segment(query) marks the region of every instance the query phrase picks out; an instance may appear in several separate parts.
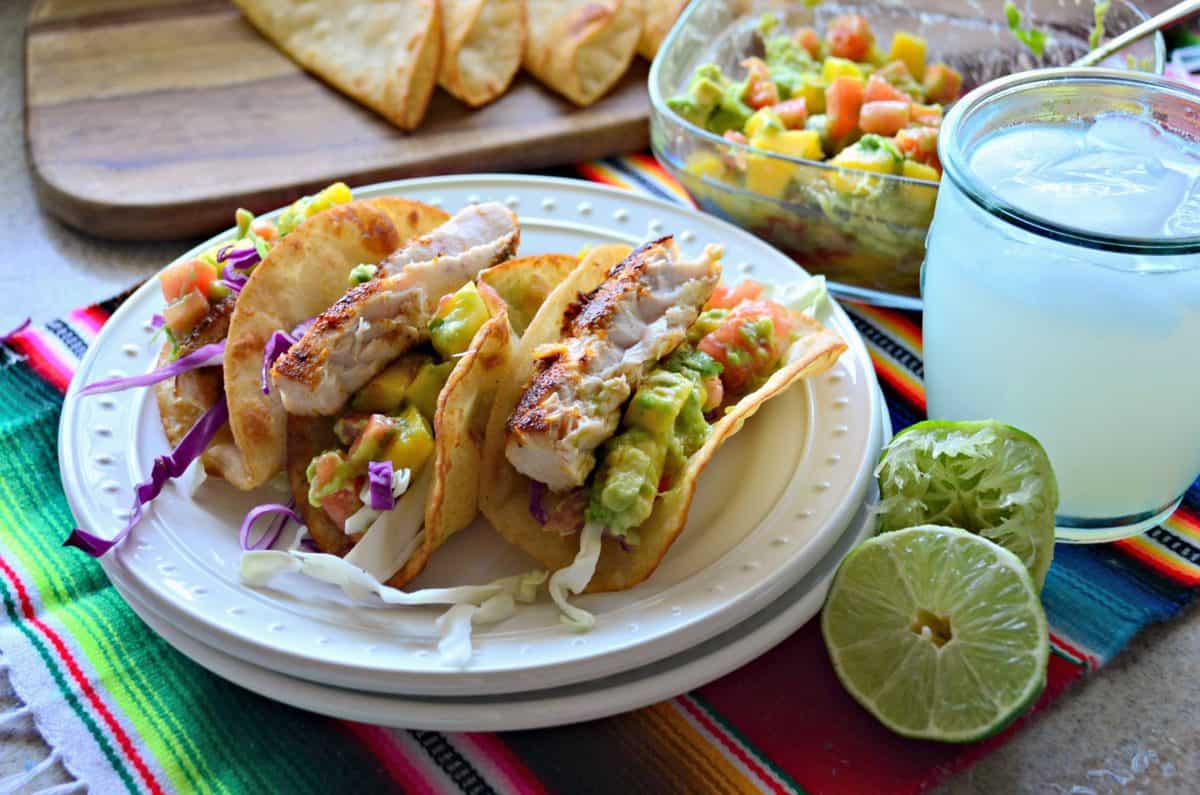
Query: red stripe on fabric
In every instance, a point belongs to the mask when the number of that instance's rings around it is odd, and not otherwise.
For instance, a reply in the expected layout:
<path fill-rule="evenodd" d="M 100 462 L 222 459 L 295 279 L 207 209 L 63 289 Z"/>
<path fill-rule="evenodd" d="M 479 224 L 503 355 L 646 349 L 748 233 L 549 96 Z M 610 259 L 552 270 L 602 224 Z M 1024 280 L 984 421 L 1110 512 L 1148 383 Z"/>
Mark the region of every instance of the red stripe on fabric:
<path fill-rule="evenodd" d="M 93 334 L 98 333 L 110 315 L 98 305 L 92 305 L 79 309 L 74 310 L 68 315 L 87 327 Z"/>
<path fill-rule="evenodd" d="M 1169 518 L 1168 522 L 1180 524 L 1190 532 L 1195 534 L 1200 538 L 1200 514 L 1187 506 L 1181 505 Z"/>
<path fill-rule="evenodd" d="M 458 739 L 474 747 L 476 751 L 503 773 L 507 782 L 515 792 L 525 795 L 548 795 L 548 791 L 539 779 L 508 747 L 499 736 L 489 733 L 479 733 L 467 732 L 457 735 Z"/>
<path fill-rule="evenodd" d="M 352 735 L 356 741 L 369 750 L 379 761 L 389 776 L 407 791 L 421 795 L 439 795 L 439 791 L 418 767 L 413 764 L 396 744 L 390 731 L 381 727 L 350 721 L 337 722 Z"/>
<path fill-rule="evenodd" d="M 163 789 L 144 761 L 128 735 L 99 696 L 60 636 L 49 626 L 37 618 L 27 590 L 15 571 L 0 556 L 0 568 L 15 588 L 23 617 L 49 641 L 64 663 L 71 677 L 79 686 L 81 691 L 109 729 L 141 778 L 151 792 L 164 795 Z"/>
<path fill-rule="evenodd" d="M 910 379 L 911 375 L 882 353 L 873 348 L 869 348 L 868 353 L 877 375 L 904 398 L 911 406 L 923 414 L 926 412 L 926 399 L 924 389 L 914 384 Z"/>
<path fill-rule="evenodd" d="M 1015 726 L 982 743 L 960 746 L 904 739 L 891 733 L 852 699 L 837 680 L 824 647 L 816 619 L 758 659 L 699 690 L 700 697 L 756 749 L 807 791 L 848 795 L 866 792 L 916 792 L 964 767 L 1004 741 L 1016 731 Z M 1034 709 L 1038 710 L 1084 674 L 1084 668 L 1052 654 L 1047 687 Z"/>
<path fill-rule="evenodd" d="M 1072 655 L 1083 661 L 1090 669 L 1094 670 L 1100 667 L 1099 659 L 1094 655 L 1083 650 L 1079 647 L 1068 641 L 1064 637 L 1053 632 L 1049 632 L 1049 637 L 1051 642 Z"/>
<path fill-rule="evenodd" d="M 593 166 L 589 163 L 583 163 L 576 166 L 577 171 L 587 179 L 591 181 L 618 187 L 624 189 L 626 186 L 619 181 L 606 175 L 599 169 Z"/>
<path fill-rule="evenodd" d="M 910 342 L 914 342 L 919 346 L 922 341 L 922 334 L 921 327 L 915 323 L 907 316 L 895 310 L 880 307 L 859 305 L 864 307 L 864 312 L 869 318 L 872 314 L 886 323 L 894 326 L 896 330 L 905 334 Z"/>
<path fill-rule="evenodd" d="M 34 372 L 61 392 L 66 393 L 73 373 L 73 368 L 48 346 L 39 336 L 37 331 L 26 331 L 10 339 L 8 344 L 26 359 L 27 363 Z"/>
<path fill-rule="evenodd" d="M 724 729 L 718 725 L 701 709 L 696 706 L 686 695 L 675 700 L 690 715 L 698 722 L 731 754 L 749 769 L 759 780 L 767 785 L 771 791 L 784 795 L 788 795 L 788 790 L 780 785 L 773 775 L 768 771 L 755 759 L 745 752 L 738 741 L 729 737 Z"/>
<path fill-rule="evenodd" d="M 1135 559 L 1140 563 L 1178 584 L 1188 587 L 1200 585 L 1200 577 L 1182 566 L 1174 563 L 1168 550 L 1163 549 L 1160 554 L 1153 541 L 1148 542 L 1137 537 L 1117 541 L 1112 544 L 1123 553 Z M 1144 548 L 1143 543 L 1152 548 Z"/>

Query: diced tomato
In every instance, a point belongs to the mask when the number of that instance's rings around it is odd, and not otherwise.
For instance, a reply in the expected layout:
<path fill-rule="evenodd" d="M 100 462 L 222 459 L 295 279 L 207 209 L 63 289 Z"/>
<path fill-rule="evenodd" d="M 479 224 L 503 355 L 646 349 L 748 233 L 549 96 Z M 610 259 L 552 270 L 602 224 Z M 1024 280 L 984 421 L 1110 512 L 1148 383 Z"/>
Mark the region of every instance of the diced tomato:
<path fill-rule="evenodd" d="M 910 102 L 892 101 L 868 102 L 862 105 L 858 124 L 864 133 L 873 133 L 886 136 L 891 136 L 908 126 L 910 118 Z"/>
<path fill-rule="evenodd" d="M 724 397 L 724 388 L 719 376 L 712 376 L 703 379 L 701 384 L 705 391 L 705 397 L 703 408 L 706 412 L 721 405 Z"/>
<path fill-rule="evenodd" d="M 182 339 L 206 316 L 209 310 L 209 304 L 207 298 L 197 290 L 193 289 L 181 298 L 169 304 L 163 311 L 165 325 L 176 339 Z"/>
<path fill-rule="evenodd" d="M 874 41 L 874 36 L 865 17 L 855 14 L 850 14 L 837 17 L 830 24 L 826 37 L 830 55 L 859 62 L 866 61 Z"/>
<path fill-rule="evenodd" d="M 742 301 L 730 314 L 724 324 L 700 340 L 697 347 L 723 365 L 721 376 L 724 390 L 736 392 L 756 378 L 765 374 L 780 360 L 796 323 L 786 308 L 769 300 Z"/>
<path fill-rule="evenodd" d="M 364 505 L 358 496 L 358 492 L 361 487 L 361 478 L 352 485 L 321 498 L 321 506 L 332 521 L 336 524 L 338 528 L 344 531 L 346 520 Z"/>
<path fill-rule="evenodd" d="M 278 232 L 275 223 L 266 219 L 256 219 L 251 224 L 250 229 L 261 239 L 269 243 L 275 243 L 278 239 Z"/>
<path fill-rule="evenodd" d="M 867 81 L 864 97 L 866 103 L 881 101 L 894 101 L 911 102 L 911 97 L 896 88 L 885 78 L 874 73 Z"/>
<path fill-rule="evenodd" d="M 850 135 L 856 129 L 863 100 L 864 88 L 862 81 L 857 78 L 848 76 L 838 76 L 826 90 L 827 133 L 832 140 L 837 141 Z"/>
<path fill-rule="evenodd" d="M 748 138 L 742 132 L 735 130 L 728 130 L 723 134 L 723 138 L 731 142 L 745 145 L 748 144 Z"/>
<path fill-rule="evenodd" d="M 924 79 L 924 89 L 927 102 L 949 104 L 957 99 L 961 91 L 963 78 L 961 74 L 944 63 L 937 63 L 927 67 Z"/>
<path fill-rule="evenodd" d="M 719 283 L 714 289 L 704 309 L 731 309 L 744 301 L 756 300 L 762 296 L 763 286 L 754 280 L 745 280 L 732 289 L 724 283 Z"/>
<path fill-rule="evenodd" d="M 943 118 L 943 111 L 941 105 L 926 105 L 918 103 L 913 103 L 910 110 L 910 121 L 913 125 L 930 127 L 939 128 Z"/>
<path fill-rule="evenodd" d="M 772 109 L 787 129 L 802 129 L 807 119 L 807 103 L 803 97 L 796 97 L 774 105 Z"/>
<path fill-rule="evenodd" d="M 894 140 L 897 147 L 907 158 L 934 167 L 941 173 L 941 167 L 937 152 L 938 129 L 931 127 L 917 127 L 902 130 L 896 133 Z"/>
<path fill-rule="evenodd" d="M 779 102 L 778 90 L 770 75 L 769 70 L 765 62 L 758 58 L 753 57 L 743 60 L 742 65 L 748 70 L 747 79 L 742 98 L 745 103 L 755 109 L 771 106 Z"/>
<path fill-rule="evenodd" d="M 218 276 L 217 267 L 200 259 L 192 259 L 171 265 L 161 273 L 159 278 L 164 298 L 169 304 L 197 288 L 203 295 L 207 295 L 212 284 Z"/>
<path fill-rule="evenodd" d="M 808 27 L 802 27 L 797 30 L 794 35 L 794 40 L 803 47 L 813 59 L 820 60 L 821 56 L 821 45 L 820 38 L 815 29 Z"/>

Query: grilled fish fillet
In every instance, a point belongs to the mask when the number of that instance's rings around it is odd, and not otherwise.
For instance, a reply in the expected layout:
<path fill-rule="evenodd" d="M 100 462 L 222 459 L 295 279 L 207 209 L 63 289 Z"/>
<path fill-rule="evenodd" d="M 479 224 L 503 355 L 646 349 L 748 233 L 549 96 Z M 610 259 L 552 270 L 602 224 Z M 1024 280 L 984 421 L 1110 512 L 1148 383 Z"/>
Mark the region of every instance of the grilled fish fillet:
<path fill-rule="evenodd" d="M 720 247 L 710 245 L 696 262 L 682 261 L 674 238 L 668 237 L 644 245 L 610 270 L 603 283 L 567 310 L 561 341 L 535 350 L 536 368 L 506 426 L 506 457 L 518 471 L 558 492 L 581 486 L 595 464 L 594 450 L 616 431 L 622 406 L 652 367 L 685 340 L 686 332 L 709 297 L 720 275 Z"/>
<path fill-rule="evenodd" d="M 469 206 L 429 234 L 405 244 L 381 263 L 377 278 L 353 288 L 317 318 L 300 340 L 275 362 L 270 375 L 288 413 L 301 416 L 330 415 L 340 410 L 350 396 L 404 352 L 428 338 L 427 326 L 440 298 L 473 280 L 480 271 L 511 258 L 520 244 L 517 217 L 501 204 L 487 203 Z"/>

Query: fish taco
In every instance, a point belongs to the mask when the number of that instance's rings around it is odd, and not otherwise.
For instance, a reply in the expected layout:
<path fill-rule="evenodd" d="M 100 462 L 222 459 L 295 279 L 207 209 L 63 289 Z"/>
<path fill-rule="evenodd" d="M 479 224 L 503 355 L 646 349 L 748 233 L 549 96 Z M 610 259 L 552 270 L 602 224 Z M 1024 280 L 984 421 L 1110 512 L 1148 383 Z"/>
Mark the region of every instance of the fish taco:
<path fill-rule="evenodd" d="M 489 419 L 482 463 L 481 510 L 501 533 L 555 573 L 550 590 L 566 614 L 582 621 L 591 617 L 566 604 L 563 590 L 609 591 L 630 588 L 650 575 L 683 529 L 699 476 L 716 451 L 769 399 L 804 378 L 830 368 L 846 346 L 839 337 L 801 310 L 824 292 L 819 278 L 775 291 L 749 280 L 731 289 L 720 282 L 720 248 L 710 245 L 697 259 L 685 259 L 672 237 L 662 238 L 632 251 L 623 245 L 595 248 L 571 275 L 549 295 L 522 338 Z"/>

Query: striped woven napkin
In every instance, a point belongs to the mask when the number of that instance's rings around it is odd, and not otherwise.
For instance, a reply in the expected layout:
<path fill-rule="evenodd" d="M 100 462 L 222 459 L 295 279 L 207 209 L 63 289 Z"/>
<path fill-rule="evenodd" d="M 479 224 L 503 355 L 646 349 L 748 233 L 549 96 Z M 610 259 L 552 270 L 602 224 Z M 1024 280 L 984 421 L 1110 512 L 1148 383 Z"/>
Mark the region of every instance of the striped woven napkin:
<path fill-rule="evenodd" d="M 963 768 L 1019 731 L 1028 717 L 997 737 L 976 745 L 948 746 L 900 739 L 876 724 L 837 684 L 814 621 L 750 665 L 692 693 L 615 718 L 555 729 L 496 734 L 399 731 L 313 715 L 263 699 L 214 676 L 174 651 L 139 620 L 116 593 L 95 561 L 61 545 L 73 524 L 57 475 L 56 438 L 61 397 L 81 356 L 120 299 L 70 312 L 65 318 L 18 333 L 0 353 L 0 653 L 16 690 L 56 755 L 93 792 L 382 792 L 394 790 L 422 793 L 649 792 L 917 792 Z M 1200 482 L 1170 521 L 1140 537 L 1104 546 L 1059 545 L 1043 594 L 1051 629 L 1050 683 L 1034 711 L 1042 709 L 1073 683 L 1107 663 L 1142 627 L 1178 615 L 1200 588 Z M 866 340 L 897 430 L 924 416 L 919 314 L 845 305 Z M 571 175 L 687 202 L 686 194 L 648 156 L 640 155 L 578 166 Z"/>

